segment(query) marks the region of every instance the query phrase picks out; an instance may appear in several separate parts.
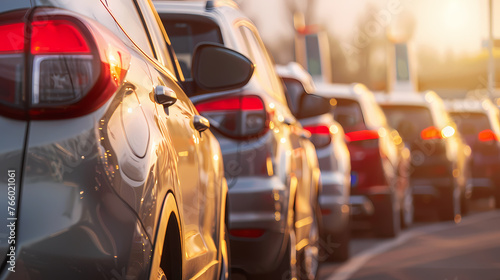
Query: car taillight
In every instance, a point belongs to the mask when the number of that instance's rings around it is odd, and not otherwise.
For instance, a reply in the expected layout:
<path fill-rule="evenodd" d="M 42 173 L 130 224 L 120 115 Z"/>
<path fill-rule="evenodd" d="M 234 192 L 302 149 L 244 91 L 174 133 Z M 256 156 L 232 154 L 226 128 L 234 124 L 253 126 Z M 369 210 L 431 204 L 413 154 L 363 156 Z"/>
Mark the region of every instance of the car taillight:
<path fill-rule="evenodd" d="M 67 15 L 56 15 L 54 10 L 43 8 L 35 12 L 34 19 L 39 12 L 44 12 L 44 20 L 37 20 L 27 23 L 9 23 L 4 25 L 0 24 L 0 34 L 10 31 L 9 36 L 15 38 L 12 42 L 0 44 L 0 66 L 7 64 L 14 68 L 13 63 L 8 63 L 7 57 L 3 57 L 4 53 L 14 53 L 19 56 L 16 67 L 22 70 L 7 81 L 10 85 L 7 92 L 0 96 L 0 100 L 7 108 L 7 116 L 11 117 L 37 119 L 61 119 L 81 116 L 92 112 L 96 110 L 109 100 L 123 80 L 130 63 L 130 54 L 122 42 L 114 35 L 98 24 Z M 31 66 L 30 80 L 25 80 L 22 71 L 24 64 Z M 0 75 L 0 85 L 7 83 L 3 80 L 4 75 Z M 12 85 L 12 81 L 16 81 L 16 85 Z"/>
<path fill-rule="evenodd" d="M 331 143 L 331 136 L 330 134 L 331 132 L 329 127 L 325 125 L 318 125 L 316 126 L 308 126 L 304 127 L 304 129 L 310 132 L 311 136 L 310 140 L 317 148 L 326 146 Z"/>
<path fill-rule="evenodd" d="M 260 97 L 252 95 L 239 96 L 220 99 L 196 104 L 196 108 L 201 114 L 209 119 L 212 126 L 226 136 L 238 138 L 246 138 L 260 136 L 268 130 L 268 115 L 263 101 Z"/>
<path fill-rule="evenodd" d="M 421 137 L 423 140 L 438 139 L 443 139 L 451 137 L 456 133 L 455 129 L 451 126 L 447 126 L 440 130 L 433 126 L 430 126 L 421 131 Z"/>
<path fill-rule="evenodd" d="M 441 131 L 436 128 L 437 127 L 431 126 L 426 128 L 421 131 L 421 137 L 423 140 L 436 139 L 442 139 Z"/>
<path fill-rule="evenodd" d="M 491 130 L 489 129 L 487 129 L 480 132 L 479 131 L 478 137 L 479 141 L 484 142 L 497 141 L 499 140 L 497 135 Z"/>
<path fill-rule="evenodd" d="M 368 130 L 362 130 L 360 131 L 356 131 L 350 132 L 345 134 L 348 141 L 353 142 L 367 140 L 372 140 L 377 139 L 379 138 L 379 134 L 378 131 Z"/>

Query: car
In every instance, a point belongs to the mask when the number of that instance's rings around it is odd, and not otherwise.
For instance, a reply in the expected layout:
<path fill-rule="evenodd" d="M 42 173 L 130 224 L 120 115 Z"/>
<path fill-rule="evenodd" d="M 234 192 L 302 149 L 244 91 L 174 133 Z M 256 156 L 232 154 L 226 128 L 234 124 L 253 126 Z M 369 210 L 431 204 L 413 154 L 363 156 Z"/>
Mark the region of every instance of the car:
<path fill-rule="evenodd" d="M 236 90 L 229 90 L 205 94 L 202 87 L 200 93 L 189 96 L 200 113 L 211 122 L 214 134 L 220 142 L 229 188 L 229 226 L 232 270 L 235 277 L 243 275 L 249 279 L 314 279 L 318 269 L 318 247 L 320 214 L 318 205 L 319 177 L 319 168 L 307 164 L 316 162 L 315 153 L 307 152 L 312 146 L 307 138 L 307 134 L 289 110 L 281 81 L 275 72 L 274 65 L 254 25 L 239 9 L 234 1 L 181 2 L 171 1 L 155 1 L 155 6 L 167 31 L 187 81 L 191 79 L 193 53 L 201 42 L 223 45 L 247 56 L 255 64 L 255 73 L 248 84 Z M 201 87 L 196 83 L 192 83 L 192 87 Z"/>
<path fill-rule="evenodd" d="M 471 159 L 470 164 L 472 187 L 473 187 L 472 194 L 473 198 L 479 198 L 487 196 L 494 196 L 496 201 L 496 208 L 500 208 L 500 173 L 497 171 L 500 170 L 500 113 L 498 108 L 488 99 L 481 100 L 467 99 L 461 100 L 449 100 L 445 102 L 449 114 L 456 124 L 467 145 L 471 148 Z"/>
<path fill-rule="evenodd" d="M 322 216 L 321 236 L 323 253 L 320 259 L 338 261 L 344 261 L 349 258 L 350 242 L 350 203 L 351 175 L 350 155 L 346 143 L 344 131 L 341 125 L 335 121 L 331 111 L 331 106 L 328 99 L 315 95 L 316 88 L 312 78 L 299 63 L 290 63 L 284 66 L 280 65 L 276 66 L 277 72 L 285 84 L 287 100 L 291 110 L 294 115 L 311 135 L 311 140 L 315 147 L 321 173 L 322 188 L 319 196 L 319 200 Z M 328 246 L 334 244 L 336 246 Z"/>
<path fill-rule="evenodd" d="M 470 171 L 468 167 L 470 158 L 470 147 L 464 143 L 456 125 L 446 111 L 442 100 L 433 90 L 422 93 L 381 94 L 377 96 L 377 100 L 386 115 L 390 125 L 398 130 L 406 145 L 411 151 L 412 158 L 411 163 L 411 179 L 415 201 L 418 205 L 417 210 L 418 215 L 428 215 L 425 210 L 433 205 L 437 211 L 438 217 L 442 220 L 460 221 L 462 215 L 466 213 L 472 189 L 469 181 Z"/>
<path fill-rule="evenodd" d="M 0 228 L 1 279 L 190 279 L 229 279 L 227 222 L 227 189 L 219 143 L 210 131 L 208 119 L 201 117 L 184 92 L 175 57 L 150 0 L 27 1 L 29 0 L 3 1 L 0 7 L 0 35 L 5 39 L 0 45 L 0 128 L 6 136 L 0 138 L 0 189 L 2 193 L 0 218 L 9 225 Z M 244 86 L 253 72 L 253 64 L 243 55 L 219 46 L 206 45 L 200 47 L 195 60 L 197 80 L 210 83 L 210 91 Z M 210 60 L 217 53 L 217 75 Z M 233 79 L 223 77 L 231 72 Z"/>
<path fill-rule="evenodd" d="M 350 198 L 353 221 L 369 221 L 369 225 L 375 234 L 380 237 L 393 237 L 398 235 L 402 227 L 409 227 L 413 222 L 414 209 L 412 191 L 409 180 L 410 152 L 405 146 L 398 132 L 390 127 L 383 112 L 376 102 L 374 94 L 361 84 L 318 84 L 315 94 L 325 98 L 332 108 L 331 112 L 336 120 L 344 129 L 351 160 L 351 194 Z"/>

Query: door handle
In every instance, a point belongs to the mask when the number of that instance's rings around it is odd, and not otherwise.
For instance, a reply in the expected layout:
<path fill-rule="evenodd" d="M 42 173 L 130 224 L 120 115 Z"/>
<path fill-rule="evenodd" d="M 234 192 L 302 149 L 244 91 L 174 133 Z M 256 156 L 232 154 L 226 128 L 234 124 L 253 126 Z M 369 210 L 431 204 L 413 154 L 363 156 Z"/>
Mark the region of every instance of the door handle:
<path fill-rule="evenodd" d="M 171 88 L 164 86 L 156 86 L 154 90 L 154 99 L 156 103 L 160 104 L 165 106 L 165 108 L 169 107 L 174 104 L 177 100 L 178 99 L 176 94 Z"/>
<path fill-rule="evenodd" d="M 195 115 L 193 118 L 193 124 L 195 129 L 201 133 L 209 128 L 210 128 L 210 123 L 208 119 L 199 115 Z"/>

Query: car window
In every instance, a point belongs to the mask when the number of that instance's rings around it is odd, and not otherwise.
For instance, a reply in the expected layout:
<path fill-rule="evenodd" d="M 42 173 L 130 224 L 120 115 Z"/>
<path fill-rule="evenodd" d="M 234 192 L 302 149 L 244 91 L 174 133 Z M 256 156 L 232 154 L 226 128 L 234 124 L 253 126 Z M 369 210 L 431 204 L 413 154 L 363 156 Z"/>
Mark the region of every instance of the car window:
<path fill-rule="evenodd" d="M 381 106 L 387 118 L 388 123 L 392 128 L 396 129 L 404 140 L 408 142 L 420 139 L 421 132 L 428 127 L 433 126 L 433 122 L 431 114 L 428 108 L 420 106 Z"/>
<path fill-rule="evenodd" d="M 470 135 L 477 135 L 481 131 L 491 128 L 487 115 L 482 113 L 478 113 L 460 112 L 461 113 L 453 112 L 455 113 L 450 113 L 450 115 L 456 123 L 461 134 L 465 136 Z"/>
<path fill-rule="evenodd" d="M 162 14 L 159 16 L 168 34 L 175 52 L 184 76 L 187 79 L 191 79 L 191 66 L 193 53 L 197 45 L 204 42 L 223 44 L 221 32 L 217 24 L 208 18 L 199 16 L 182 15 Z"/>
<path fill-rule="evenodd" d="M 143 22 L 139 14 L 136 6 L 133 0 L 106 0 L 107 5 L 113 15 L 124 30 L 141 49 L 145 52 L 152 57 L 154 57 L 153 50 L 151 46 L 151 42 L 147 35 Z"/>
<path fill-rule="evenodd" d="M 346 133 L 356 131 L 365 130 L 366 126 L 363 115 L 360 105 L 357 101 L 346 99 L 337 99 L 337 103 L 333 110 L 334 116 L 336 121 L 340 123 Z"/>
<path fill-rule="evenodd" d="M 286 99 L 284 95 L 284 91 L 281 83 L 274 70 L 273 62 L 268 54 L 266 49 L 257 33 L 255 32 L 246 25 L 241 25 L 239 29 L 248 50 L 248 56 L 255 64 L 255 71 L 260 82 L 273 97 L 286 105 Z"/>
<path fill-rule="evenodd" d="M 168 37 L 165 32 L 161 28 L 162 24 L 150 0 L 144 1 L 139 1 L 140 8 L 144 16 L 145 21 L 154 46 L 154 50 L 156 54 L 158 61 L 173 73 L 175 73 L 174 68 L 170 54 L 166 42 L 168 42 Z"/>

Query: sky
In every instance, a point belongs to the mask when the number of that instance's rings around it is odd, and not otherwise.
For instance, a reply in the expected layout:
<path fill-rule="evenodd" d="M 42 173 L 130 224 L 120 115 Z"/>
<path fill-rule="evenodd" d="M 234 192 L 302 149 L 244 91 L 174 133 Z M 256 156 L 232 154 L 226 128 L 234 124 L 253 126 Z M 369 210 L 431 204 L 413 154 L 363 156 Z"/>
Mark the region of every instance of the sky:
<path fill-rule="evenodd" d="M 415 27 L 411 41 L 418 46 L 431 46 L 442 54 L 451 51 L 457 54 L 480 52 L 482 45 L 482 40 L 488 38 L 488 0 L 357 0 L 353 1 L 343 0 L 315 0 L 314 17 L 310 21 L 322 25 L 332 34 L 347 42 L 353 39 L 357 32 L 364 32 L 355 29 L 357 21 L 366 11 L 368 5 L 373 5 L 376 14 L 380 15 L 379 22 L 384 26 L 401 26 L 400 23 L 414 18 Z M 288 1 L 303 6 L 307 4 L 307 0 L 240 0 L 239 2 L 245 12 L 255 21 L 264 40 L 268 44 L 273 44 L 273 40 L 288 36 L 293 32 L 290 16 L 283 1 Z M 495 23 L 495 37 L 500 38 L 500 0 L 493 0 Z M 366 28 L 376 28 L 375 24 Z"/>

